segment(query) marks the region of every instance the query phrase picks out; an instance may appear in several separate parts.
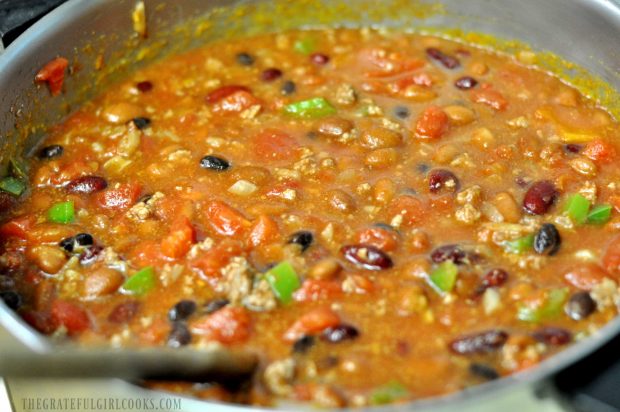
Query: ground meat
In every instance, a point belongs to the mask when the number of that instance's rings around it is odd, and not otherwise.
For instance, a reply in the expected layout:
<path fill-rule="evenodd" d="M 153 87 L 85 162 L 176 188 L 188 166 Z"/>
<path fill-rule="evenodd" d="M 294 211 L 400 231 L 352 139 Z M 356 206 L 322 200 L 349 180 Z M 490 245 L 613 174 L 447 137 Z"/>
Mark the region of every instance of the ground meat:
<path fill-rule="evenodd" d="M 241 257 L 236 257 L 231 260 L 231 262 L 221 270 L 222 278 L 216 288 L 218 292 L 224 293 L 232 304 L 241 304 L 244 298 L 250 294 L 252 287 L 252 274 L 250 270 L 250 266 L 245 258 Z"/>
<path fill-rule="evenodd" d="M 244 300 L 245 306 L 252 310 L 259 311 L 266 311 L 274 309 L 277 305 L 277 302 L 271 287 L 267 281 L 263 279 L 257 282 L 256 282 L 251 292 Z"/>
<path fill-rule="evenodd" d="M 343 83 L 337 88 L 335 96 L 335 102 L 340 105 L 345 106 L 350 106 L 354 104 L 357 100 L 357 95 L 352 85 L 347 83 Z"/>
<path fill-rule="evenodd" d="M 280 396 L 286 396 L 292 392 L 292 383 L 295 376 L 296 364 L 293 358 L 288 358 L 276 361 L 275 361 L 268 365 L 264 372 L 264 380 L 267 387 L 273 394 Z"/>
<path fill-rule="evenodd" d="M 132 206 L 127 213 L 127 215 L 130 219 L 141 222 L 151 217 L 155 209 L 157 202 L 164 198 L 164 194 L 160 192 L 155 192 L 147 201 L 143 202 L 139 202 Z"/>

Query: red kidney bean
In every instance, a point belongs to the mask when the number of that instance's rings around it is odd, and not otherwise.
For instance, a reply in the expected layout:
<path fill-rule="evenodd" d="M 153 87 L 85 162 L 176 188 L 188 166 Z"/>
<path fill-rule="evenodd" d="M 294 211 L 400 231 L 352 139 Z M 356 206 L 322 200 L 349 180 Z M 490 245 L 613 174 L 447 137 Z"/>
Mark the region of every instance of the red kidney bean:
<path fill-rule="evenodd" d="M 483 278 L 482 283 L 485 288 L 491 287 L 495 287 L 503 285 L 507 281 L 508 277 L 508 273 L 504 270 L 499 268 L 495 268 L 488 271 Z"/>
<path fill-rule="evenodd" d="M 583 150 L 583 145 L 577 144 L 567 144 L 565 145 L 564 146 L 564 150 L 568 153 L 576 154 L 577 153 L 581 152 L 582 148 Z"/>
<path fill-rule="evenodd" d="M 461 246 L 454 244 L 449 244 L 438 247 L 431 252 L 430 258 L 435 263 L 440 263 L 449 260 L 458 265 L 463 264 L 470 264 L 475 263 L 480 260 L 480 256 L 474 252 L 465 250 Z"/>
<path fill-rule="evenodd" d="M 383 270 L 391 268 L 393 265 L 392 258 L 384 252 L 378 248 L 369 245 L 360 244 L 356 245 L 349 245 L 341 247 L 341 252 L 346 260 L 360 267 L 370 270 Z"/>
<path fill-rule="evenodd" d="M 115 323 L 126 323 L 130 321 L 137 313 L 140 308 L 140 303 L 137 301 L 129 301 L 119 304 L 112 310 L 108 316 L 108 321 Z"/>
<path fill-rule="evenodd" d="M 327 64 L 330 60 L 329 56 L 326 55 L 322 53 L 312 53 L 310 57 L 311 62 L 317 65 L 322 65 L 320 66 Z"/>
<path fill-rule="evenodd" d="M 283 72 L 279 69 L 275 68 L 269 68 L 265 70 L 264 70 L 261 75 L 261 80 L 267 82 L 271 82 L 281 77 Z"/>
<path fill-rule="evenodd" d="M 523 200 L 523 209 L 528 213 L 536 215 L 541 215 L 546 213 L 553 204 L 558 194 L 554 184 L 546 180 L 538 181 L 532 184 L 526 193 Z"/>
<path fill-rule="evenodd" d="M 334 327 L 331 327 L 324 330 L 321 335 L 321 339 L 328 342 L 332 343 L 336 343 L 341 342 L 347 340 L 353 340 L 359 336 L 359 332 L 354 326 L 346 324 L 341 324 Z"/>
<path fill-rule="evenodd" d="M 506 332 L 499 330 L 490 330 L 475 334 L 467 335 L 452 341 L 449 345 L 450 349 L 455 353 L 463 355 L 486 353 L 498 350 L 504 345 L 508 338 L 508 334 Z"/>
<path fill-rule="evenodd" d="M 101 191 L 107 188 L 108 184 L 105 178 L 98 176 L 91 175 L 87 176 L 82 176 L 75 179 L 69 182 L 64 188 L 70 193 L 79 194 L 89 194 Z"/>
<path fill-rule="evenodd" d="M 472 77 L 468 76 L 464 76 L 456 80 L 454 84 L 458 89 L 464 90 L 468 90 L 474 88 L 478 83 L 478 81 Z"/>
<path fill-rule="evenodd" d="M 444 169 L 434 169 L 429 172 L 428 177 L 429 189 L 431 193 L 437 193 L 443 190 L 454 192 L 458 190 L 459 186 L 459 181 L 455 174 L 448 170 Z"/>
<path fill-rule="evenodd" d="M 153 83 L 147 80 L 148 81 L 141 81 L 136 84 L 137 89 L 141 92 L 144 93 L 151 91 L 153 88 Z"/>
<path fill-rule="evenodd" d="M 532 336 L 538 341 L 546 344 L 555 345 L 563 345 L 568 343 L 572 341 L 572 336 L 571 332 L 565 329 L 556 327 L 542 327 L 533 333 Z"/>
<path fill-rule="evenodd" d="M 454 69 L 460 66 L 460 61 L 456 58 L 452 56 L 448 55 L 444 53 L 438 49 L 434 48 L 426 48 L 426 53 L 430 58 L 439 62 L 445 67 L 449 69 Z"/>
<path fill-rule="evenodd" d="M 586 318 L 593 313 L 596 309 L 596 303 L 587 291 L 582 291 L 576 293 L 572 295 L 566 305 L 565 310 L 568 316 L 575 320 L 581 320 Z"/>
<path fill-rule="evenodd" d="M 540 229 L 535 236 L 534 243 L 534 248 L 537 253 L 551 256 L 557 253 L 560 248 L 561 244 L 561 237 L 556 227 L 553 224 L 547 223 L 542 225 Z"/>

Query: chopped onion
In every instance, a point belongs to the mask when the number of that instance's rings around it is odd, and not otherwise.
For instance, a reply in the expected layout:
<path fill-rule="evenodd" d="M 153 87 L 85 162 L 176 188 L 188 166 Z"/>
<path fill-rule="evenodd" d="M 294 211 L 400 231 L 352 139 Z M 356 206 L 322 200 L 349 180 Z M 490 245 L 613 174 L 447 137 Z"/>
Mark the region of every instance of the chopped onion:
<path fill-rule="evenodd" d="M 231 193 L 241 196 L 247 196 L 253 193 L 257 190 L 257 186 L 250 182 L 245 180 L 239 180 L 233 184 L 228 190 Z"/>
<path fill-rule="evenodd" d="M 501 297 L 497 289 L 493 288 L 487 288 L 484 293 L 483 298 L 483 306 L 484 310 L 487 315 L 492 313 L 501 307 Z"/>

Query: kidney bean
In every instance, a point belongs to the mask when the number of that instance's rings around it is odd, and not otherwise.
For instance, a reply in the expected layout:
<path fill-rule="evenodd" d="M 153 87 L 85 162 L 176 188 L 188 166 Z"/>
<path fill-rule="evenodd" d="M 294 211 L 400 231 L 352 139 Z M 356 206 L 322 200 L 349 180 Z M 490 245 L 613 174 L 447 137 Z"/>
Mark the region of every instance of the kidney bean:
<path fill-rule="evenodd" d="M 45 147 L 41 149 L 39 153 L 39 157 L 42 159 L 49 159 L 58 157 L 62 155 L 64 151 L 64 148 L 60 145 L 51 145 Z"/>
<path fill-rule="evenodd" d="M 596 309 L 596 303 L 587 291 L 582 291 L 576 293 L 571 296 L 567 303 L 565 307 L 565 311 L 568 316 L 573 319 L 578 321 L 586 318 L 593 313 Z"/>
<path fill-rule="evenodd" d="M 449 346 L 452 351 L 458 354 L 465 355 L 485 353 L 496 351 L 500 349 L 508 339 L 508 335 L 506 332 L 499 330 L 490 330 L 475 334 L 467 335 L 452 341 Z"/>
<path fill-rule="evenodd" d="M 440 263 L 449 260 L 458 265 L 463 264 L 471 264 L 476 262 L 479 260 L 479 256 L 473 252 L 466 251 L 461 246 L 454 244 L 450 244 L 446 245 L 443 245 L 433 250 L 430 256 L 431 260 L 435 263 Z"/>
<path fill-rule="evenodd" d="M 147 80 L 148 81 L 141 81 L 136 84 L 136 87 L 140 92 L 145 93 L 151 91 L 153 88 L 153 83 Z"/>
<path fill-rule="evenodd" d="M 580 153 L 583 148 L 583 146 L 579 144 L 567 144 L 563 146 L 565 151 L 565 152 L 575 154 Z"/>
<path fill-rule="evenodd" d="M 292 234 L 289 238 L 287 243 L 297 244 L 301 246 L 302 252 L 308 249 L 311 245 L 313 243 L 314 237 L 312 233 L 308 231 L 299 231 Z"/>
<path fill-rule="evenodd" d="M 187 326 L 183 323 L 175 323 L 169 336 L 167 343 L 169 347 L 178 348 L 184 346 L 190 343 L 192 338 L 191 334 Z"/>
<path fill-rule="evenodd" d="M 434 169 L 429 172 L 428 179 L 430 193 L 438 193 L 444 190 L 448 191 L 453 192 L 457 191 L 459 187 L 459 181 L 457 177 L 451 171 L 444 169 Z"/>
<path fill-rule="evenodd" d="M 469 372 L 473 375 L 483 378 L 487 380 L 494 380 L 499 378 L 500 376 L 496 369 L 488 365 L 480 363 L 472 363 L 469 367 Z"/>
<path fill-rule="evenodd" d="M 140 308 L 140 302 L 136 301 L 128 301 L 117 305 L 110 313 L 108 316 L 108 321 L 114 323 L 126 323 L 130 321 L 138 312 Z"/>
<path fill-rule="evenodd" d="M 383 270 L 391 268 L 393 266 L 393 262 L 389 255 L 388 255 L 378 248 L 373 246 L 361 244 L 349 245 L 341 247 L 341 252 L 348 261 L 360 267 L 370 270 Z"/>
<path fill-rule="evenodd" d="M 532 336 L 538 341 L 546 344 L 553 345 L 563 345 L 568 343 L 572 341 L 572 336 L 571 332 L 565 329 L 556 327 L 542 327 L 533 333 Z"/>
<path fill-rule="evenodd" d="M 523 202 L 523 208 L 528 213 L 536 215 L 541 215 L 546 213 L 553 204 L 558 194 L 554 184 L 546 180 L 538 181 L 531 185 L 524 197 Z"/>
<path fill-rule="evenodd" d="M 282 74 L 283 74 L 281 70 L 276 68 L 268 68 L 261 73 L 261 80 L 266 82 L 270 82 L 274 81 L 282 76 Z"/>
<path fill-rule="evenodd" d="M 300 338 L 294 342 L 292 349 L 294 353 L 298 353 L 300 354 L 307 353 L 311 347 L 315 344 L 316 340 L 314 336 L 309 335 L 305 335 Z"/>
<path fill-rule="evenodd" d="M 179 321 L 183 321 L 189 318 L 196 310 L 197 306 L 195 301 L 191 300 L 181 300 L 172 307 L 168 313 L 168 317 L 170 321 L 175 322 Z"/>
<path fill-rule="evenodd" d="M 488 271 L 483 278 L 482 284 L 485 288 L 492 287 L 497 287 L 502 285 L 506 282 L 508 278 L 508 273 L 504 270 L 499 268 L 495 268 Z"/>
<path fill-rule="evenodd" d="M 468 90 L 474 87 L 478 84 L 478 81 L 472 77 L 468 76 L 464 76 L 456 80 L 454 84 L 458 89 L 464 90 Z"/>
<path fill-rule="evenodd" d="M 561 244 L 561 239 L 560 235 L 558 231 L 554 225 L 550 223 L 547 223 L 542 225 L 540 229 L 535 236 L 534 243 L 534 248 L 537 253 L 551 256 L 557 253 L 560 248 Z"/>
<path fill-rule="evenodd" d="M 105 178 L 98 176 L 92 175 L 87 176 L 82 176 L 75 179 L 69 182 L 64 188 L 70 193 L 79 194 L 89 194 L 101 191 L 107 188 L 108 184 Z"/>
<path fill-rule="evenodd" d="M 427 56 L 443 65 L 446 69 L 454 69 L 460 67 L 460 61 L 454 57 L 444 53 L 438 49 L 434 48 L 427 48 L 426 51 Z"/>
<path fill-rule="evenodd" d="M 310 59 L 312 63 L 313 63 L 320 66 L 325 65 L 330 61 L 330 57 L 325 54 L 321 53 L 314 53 L 310 55 Z"/>
<path fill-rule="evenodd" d="M 347 340 L 353 340 L 359 336 L 359 331 L 354 326 L 346 324 L 341 324 L 336 326 L 327 328 L 322 332 L 321 337 L 322 340 L 332 343 L 338 343 Z"/>

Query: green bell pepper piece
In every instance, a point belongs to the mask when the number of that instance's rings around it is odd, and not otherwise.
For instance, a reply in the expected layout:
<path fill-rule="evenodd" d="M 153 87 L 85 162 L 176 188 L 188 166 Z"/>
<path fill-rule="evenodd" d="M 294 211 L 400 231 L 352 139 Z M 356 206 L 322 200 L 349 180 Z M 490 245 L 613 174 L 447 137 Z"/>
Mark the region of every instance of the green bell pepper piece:
<path fill-rule="evenodd" d="M 429 278 L 433 286 L 441 292 L 449 292 L 453 289 L 456 282 L 457 277 L 458 273 L 458 269 L 456 265 L 451 261 L 444 261 L 435 268 L 430 274 Z"/>
<path fill-rule="evenodd" d="M 24 191 L 26 187 L 24 182 L 14 177 L 6 177 L 0 180 L 0 189 L 13 195 L 17 196 L 21 195 Z"/>
<path fill-rule="evenodd" d="M 54 204 L 48 211 L 48 219 L 50 222 L 59 223 L 65 224 L 73 222 L 75 214 L 74 205 L 73 201 L 63 202 Z"/>
<path fill-rule="evenodd" d="M 298 52 L 305 55 L 308 55 L 315 51 L 316 47 L 314 40 L 310 38 L 304 38 L 296 41 L 293 46 L 293 49 Z"/>
<path fill-rule="evenodd" d="M 370 395 L 369 400 L 371 404 L 376 405 L 380 405 L 392 403 L 398 400 L 405 398 L 409 395 L 408 389 L 398 381 L 391 381 L 386 384 L 379 387 L 374 390 Z"/>
<path fill-rule="evenodd" d="M 136 295 L 144 295 L 156 286 L 156 280 L 154 268 L 149 266 L 150 267 L 145 267 L 135 273 L 124 282 L 122 286 L 123 290 L 131 294 Z"/>
<path fill-rule="evenodd" d="M 569 292 L 568 288 L 562 288 L 560 289 L 553 289 L 549 291 L 547 298 L 544 304 L 537 308 L 533 308 L 523 305 L 518 308 L 517 319 L 527 322 L 538 323 L 538 322 L 554 318 L 562 313 L 563 307 Z"/>
<path fill-rule="evenodd" d="M 534 244 L 534 240 L 535 236 L 532 234 L 527 235 L 510 241 L 506 241 L 502 244 L 504 248 L 507 253 L 518 254 L 522 254 L 532 249 Z"/>
<path fill-rule="evenodd" d="M 265 273 L 265 277 L 277 298 L 284 304 L 289 303 L 292 299 L 293 292 L 301 286 L 299 278 L 291 264 L 287 261 L 283 261 Z"/>
<path fill-rule="evenodd" d="M 311 99 L 295 102 L 284 106 L 284 112 L 289 115 L 296 118 L 301 118 L 314 119 L 327 116 L 336 113 L 336 109 L 323 97 L 316 97 Z"/>
<path fill-rule="evenodd" d="M 588 215 L 587 218 L 588 223 L 595 224 L 604 224 L 610 220 L 612 212 L 612 206 L 608 204 L 601 204 L 603 205 L 598 205 L 594 207 Z"/>
<path fill-rule="evenodd" d="M 580 194 L 572 194 L 569 198 L 565 206 L 564 210 L 574 223 L 579 224 L 583 224 L 588 217 L 588 212 L 591 206 L 589 200 Z"/>

